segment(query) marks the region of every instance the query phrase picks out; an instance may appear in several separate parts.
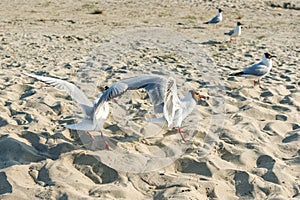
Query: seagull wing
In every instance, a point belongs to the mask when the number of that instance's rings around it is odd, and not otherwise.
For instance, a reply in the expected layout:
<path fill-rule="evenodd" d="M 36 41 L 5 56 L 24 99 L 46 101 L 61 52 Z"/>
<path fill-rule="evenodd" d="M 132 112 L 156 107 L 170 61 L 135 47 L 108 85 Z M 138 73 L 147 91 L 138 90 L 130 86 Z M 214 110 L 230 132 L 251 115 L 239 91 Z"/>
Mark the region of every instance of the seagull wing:
<path fill-rule="evenodd" d="M 208 23 L 216 23 L 220 22 L 220 19 L 218 15 L 216 16 L 209 21 Z"/>
<path fill-rule="evenodd" d="M 235 29 L 231 30 L 227 33 L 225 33 L 225 35 L 229 35 L 230 36 L 234 34 L 234 30 Z"/>
<path fill-rule="evenodd" d="M 163 111 L 164 115 L 165 118 L 168 123 L 168 127 L 170 127 L 173 123 L 175 115 L 176 110 L 180 107 L 180 101 L 178 97 L 177 92 L 176 82 L 174 78 L 170 77 L 168 80 L 165 94 L 164 103 L 164 107 Z"/>
<path fill-rule="evenodd" d="M 265 75 L 269 71 L 268 67 L 261 62 L 259 63 L 258 63 L 244 69 L 243 70 L 243 75 L 241 76 L 261 76 Z"/>
<path fill-rule="evenodd" d="M 100 100 L 96 103 L 96 107 L 111 99 L 121 95 L 128 90 L 135 90 L 139 89 L 144 88 L 149 96 L 151 101 L 154 106 L 154 107 L 158 106 L 162 103 L 164 99 L 164 95 L 167 79 L 163 77 L 159 76 L 151 75 L 145 75 L 147 76 L 142 76 L 125 79 L 118 82 L 112 84 L 107 90 L 103 92 L 103 95 L 98 99 Z"/>
<path fill-rule="evenodd" d="M 90 131 L 93 131 L 94 130 L 96 125 L 94 124 L 93 120 L 89 119 L 84 119 L 79 123 L 68 125 L 65 126 L 66 128 L 74 130 Z"/>
<path fill-rule="evenodd" d="M 86 115 L 87 116 L 91 116 L 91 114 L 93 110 L 93 104 L 79 88 L 73 84 L 66 81 L 54 78 L 41 76 L 25 73 L 24 74 L 28 76 L 36 79 L 51 85 L 59 89 L 61 89 L 67 92 L 80 106 Z"/>

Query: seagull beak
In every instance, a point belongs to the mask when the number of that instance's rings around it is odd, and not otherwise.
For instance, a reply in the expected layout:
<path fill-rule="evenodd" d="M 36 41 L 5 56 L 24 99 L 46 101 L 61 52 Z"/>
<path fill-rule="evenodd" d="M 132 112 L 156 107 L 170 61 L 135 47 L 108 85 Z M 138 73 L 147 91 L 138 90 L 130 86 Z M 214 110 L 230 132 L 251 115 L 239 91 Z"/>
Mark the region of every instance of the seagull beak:
<path fill-rule="evenodd" d="M 277 58 L 277 56 L 275 55 L 271 55 L 271 58 Z"/>
<path fill-rule="evenodd" d="M 209 97 L 203 95 L 199 95 L 199 99 L 209 99 Z"/>
<path fill-rule="evenodd" d="M 209 96 L 200 95 L 196 96 L 198 97 L 198 101 L 195 103 L 198 105 L 202 105 L 204 101 L 200 99 L 208 100 L 209 98 Z"/>

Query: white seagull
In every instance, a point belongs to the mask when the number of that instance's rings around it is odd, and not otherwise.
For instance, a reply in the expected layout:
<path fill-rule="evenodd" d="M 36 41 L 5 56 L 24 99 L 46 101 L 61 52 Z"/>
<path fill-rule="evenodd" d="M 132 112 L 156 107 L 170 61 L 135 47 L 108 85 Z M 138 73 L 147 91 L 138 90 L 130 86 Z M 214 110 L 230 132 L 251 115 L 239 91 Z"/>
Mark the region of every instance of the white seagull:
<path fill-rule="evenodd" d="M 95 105 L 101 97 L 102 93 L 100 92 L 97 97 L 93 102 L 89 100 L 83 92 L 75 85 L 66 81 L 54 78 L 35 75 L 33 74 L 23 73 L 28 76 L 44 82 L 53 86 L 57 88 L 65 91 L 79 104 L 83 111 L 85 115 L 82 121 L 78 123 L 64 126 L 67 128 L 75 130 L 80 130 L 85 131 L 94 141 L 94 136 L 88 131 L 99 131 L 105 143 L 106 149 L 109 149 L 109 145 L 104 137 L 102 132 L 103 126 L 109 114 L 109 105 L 107 101 L 97 107 L 97 112 L 94 112 L 96 109 Z"/>
<path fill-rule="evenodd" d="M 254 78 L 254 86 L 255 86 L 257 82 L 259 86 L 262 90 L 263 89 L 260 84 L 260 79 L 265 76 L 269 73 L 272 67 L 272 58 L 277 56 L 268 53 L 264 53 L 262 57 L 262 61 L 258 63 L 243 69 L 241 72 L 239 72 L 231 74 L 229 75 L 236 76 L 247 77 Z"/>
<path fill-rule="evenodd" d="M 237 26 L 233 29 L 228 32 L 229 33 L 224 33 L 225 35 L 229 35 L 230 37 L 230 42 L 231 42 L 233 37 L 236 38 L 237 41 L 237 36 L 238 38 L 241 34 L 241 25 L 243 25 L 242 23 L 238 22 L 237 21 Z"/>
<path fill-rule="evenodd" d="M 183 141 L 186 141 L 182 134 L 183 131 L 180 129 L 182 121 L 192 112 L 196 105 L 198 101 L 202 98 L 207 98 L 204 96 L 199 94 L 197 91 L 193 90 L 188 91 L 186 95 L 183 99 L 179 99 L 177 92 L 176 82 L 174 78 L 171 77 L 167 79 L 161 76 L 153 75 L 147 75 L 125 79 L 115 83 L 109 86 L 107 90 L 105 90 L 96 105 L 95 108 L 111 99 L 121 95 L 128 90 L 136 90 L 142 88 L 144 88 L 149 96 L 154 108 L 154 113 L 163 113 L 164 117 L 147 120 L 149 122 L 160 122 L 167 121 L 168 125 L 168 129 L 172 127 L 178 131 Z"/>
<path fill-rule="evenodd" d="M 220 23 L 222 20 L 222 9 L 219 8 L 218 10 L 218 14 L 213 18 L 209 21 L 208 21 L 203 24 L 215 24 L 216 27 L 216 24 Z"/>
<path fill-rule="evenodd" d="M 183 120 L 192 112 L 197 104 L 198 101 L 202 98 L 207 98 L 204 96 L 199 94 L 197 91 L 191 90 L 187 93 L 183 99 L 179 99 L 177 92 L 176 82 L 174 78 L 170 77 L 167 81 L 167 87 L 165 91 L 164 103 L 163 112 L 164 117 L 162 118 L 158 118 L 158 120 L 166 120 L 168 125 L 168 128 L 174 127 L 174 129 L 178 131 L 183 141 L 187 142 L 187 140 L 183 137 L 182 133 L 184 131 L 180 128 Z"/>

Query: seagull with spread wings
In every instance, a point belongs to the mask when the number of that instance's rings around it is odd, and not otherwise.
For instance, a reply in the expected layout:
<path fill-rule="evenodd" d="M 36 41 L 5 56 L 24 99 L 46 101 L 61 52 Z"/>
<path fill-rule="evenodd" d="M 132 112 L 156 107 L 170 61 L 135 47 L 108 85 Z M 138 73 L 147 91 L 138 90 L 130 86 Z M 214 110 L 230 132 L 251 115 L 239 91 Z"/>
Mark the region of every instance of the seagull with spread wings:
<path fill-rule="evenodd" d="M 59 79 L 55 78 L 36 75 L 32 74 L 24 73 L 26 75 L 51 85 L 57 88 L 65 91 L 79 104 L 85 115 L 82 121 L 76 124 L 66 125 L 65 127 L 70 129 L 77 130 L 86 131 L 90 138 L 94 140 L 94 136 L 89 131 L 99 131 L 105 143 L 106 149 L 109 149 L 109 145 L 102 133 L 103 126 L 109 114 L 109 105 L 107 101 L 97 107 L 97 111 L 95 112 L 96 108 L 95 107 L 97 101 L 104 95 L 100 92 L 97 97 L 94 101 L 90 101 L 82 91 L 75 85 L 66 81 Z"/>
<path fill-rule="evenodd" d="M 121 81 L 114 83 L 107 88 L 103 93 L 96 104 L 95 108 L 96 108 L 95 112 L 98 112 L 98 106 L 100 106 L 104 103 L 116 97 L 121 95 L 129 90 L 135 90 L 139 89 L 144 88 L 149 96 L 154 108 L 154 113 L 163 113 L 163 118 L 157 118 L 147 121 L 154 122 L 167 121 L 168 125 L 168 129 L 172 127 L 178 131 L 182 139 L 186 141 L 182 134 L 181 125 L 183 120 L 192 112 L 196 105 L 198 101 L 202 98 L 207 98 L 204 96 L 199 94 L 197 91 L 193 90 L 188 91 L 183 99 L 179 99 L 177 92 L 176 82 L 174 78 L 170 77 L 168 79 L 161 76 L 153 75 L 145 75 L 121 80 Z"/>

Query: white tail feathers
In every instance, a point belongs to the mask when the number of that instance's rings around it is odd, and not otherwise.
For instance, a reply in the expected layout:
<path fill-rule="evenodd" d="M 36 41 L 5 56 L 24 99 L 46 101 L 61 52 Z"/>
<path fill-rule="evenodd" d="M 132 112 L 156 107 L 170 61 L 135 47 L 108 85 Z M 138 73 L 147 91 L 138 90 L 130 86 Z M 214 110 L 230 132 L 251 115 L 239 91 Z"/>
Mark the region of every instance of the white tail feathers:
<path fill-rule="evenodd" d="M 88 119 L 85 119 L 79 123 L 75 124 L 68 125 L 64 126 L 69 129 L 75 130 L 90 131 L 94 130 L 95 129 L 95 125 L 92 120 Z"/>
<path fill-rule="evenodd" d="M 164 123 L 166 121 L 164 117 L 160 117 L 162 118 L 153 118 L 146 120 L 145 121 L 145 122 L 152 123 Z"/>

